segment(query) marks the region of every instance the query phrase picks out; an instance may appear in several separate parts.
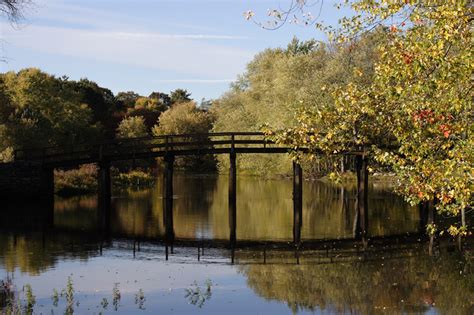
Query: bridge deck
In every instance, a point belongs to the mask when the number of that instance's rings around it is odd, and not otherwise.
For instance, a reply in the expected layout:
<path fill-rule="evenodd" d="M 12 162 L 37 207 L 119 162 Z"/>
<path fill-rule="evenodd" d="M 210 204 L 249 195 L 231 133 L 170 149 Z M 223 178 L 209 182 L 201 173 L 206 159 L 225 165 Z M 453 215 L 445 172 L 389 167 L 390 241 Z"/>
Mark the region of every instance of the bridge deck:
<path fill-rule="evenodd" d="M 34 162 L 53 167 L 69 166 L 104 161 L 112 161 L 153 158 L 160 157 L 170 154 L 176 156 L 195 155 L 241 153 L 265 153 L 276 154 L 287 153 L 293 149 L 275 143 L 267 139 L 262 132 L 227 132 L 223 133 L 193 134 L 185 134 L 167 135 L 151 137 L 119 139 L 93 144 L 74 145 L 67 148 L 61 147 L 48 147 L 36 149 L 15 150 L 15 161 Z M 353 151 L 342 153 L 356 155 L 362 152 Z M 306 148 L 298 148 L 299 151 L 306 152 Z"/>

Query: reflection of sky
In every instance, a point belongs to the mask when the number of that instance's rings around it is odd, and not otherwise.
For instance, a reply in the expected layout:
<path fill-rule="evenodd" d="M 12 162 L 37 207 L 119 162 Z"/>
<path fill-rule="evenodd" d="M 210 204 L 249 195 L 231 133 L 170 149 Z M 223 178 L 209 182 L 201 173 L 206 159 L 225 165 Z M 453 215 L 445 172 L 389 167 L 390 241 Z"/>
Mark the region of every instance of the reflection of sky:
<path fill-rule="evenodd" d="M 286 314 L 291 311 L 285 304 L 273 301 L 267 301 L 257 296 L 246 284 L 246 277 L 237 271 L 236 267 L 215 259 L 204 260 L 200 263 L 183 249 L 177 248 L 177 256 L 171 256 L 169 261 L 165 261 L 163 257 L 137 253 L 137 259 L 133 259 L 130 251 L 115 249 L 105 251 L 104 256 L 92 258 L 87 261 L 79 260 L 69 260 L 58 262 L 56 266 L 38 276 L 31 276 L 17 271 L 12 275 L 14 284 L 20 289 L 26 284 L 30 284 L 37 299 L 37 312 L 49 313 L 52 308 L 57 313 L 64 311 L 64 303 L 60 304 L 58 308 L 53 307 L 51 298 L 54 287 L 59 291 L 66 286 L 68 275 L 73 279 L 76 299 L 81 303 L 74 314 L 84 314 L 103 311 L 99 304 L 105 296 L 109 302 L 108 311 L 113 313 L 112 296 L 112 289 L 115 283 L 119 283 L 119 288 L 122 295 L 119 311 L 125 314 L 143 313 L 180 314 L 198 313 L 207 314 Z M 185 289 L 191 287 L 195 282 L 205 291 L 205 282 L 209 279 L 213 283 L 211 299 L 205 302 L 202 308 L 190 304 L 185 297 Z M 143 290 L 146 298 L 145 305 L 146 311 L 139 311 L 135 303 L 135 295 L 139 289 Z M 0 267 L 0 274 L 5 277 L 6 271 Z"/>

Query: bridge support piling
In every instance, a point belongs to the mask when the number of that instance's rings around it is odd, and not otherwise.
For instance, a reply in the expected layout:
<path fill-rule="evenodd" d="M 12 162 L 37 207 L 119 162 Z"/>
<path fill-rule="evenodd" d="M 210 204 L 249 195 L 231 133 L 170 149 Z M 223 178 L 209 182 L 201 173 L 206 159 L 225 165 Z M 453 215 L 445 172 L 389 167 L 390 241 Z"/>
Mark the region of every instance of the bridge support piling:
<path fill-rule="evenodd" d="M 110 161 L 101 161 L 99 163 L 98 186 L 98 200 L 99 210 L 104 212 L 105 215 L 110 209 L 111 203 L 111 186 L 110 165 Z"/>
<path fill-rule="evenodd" d="M 97 216 L 98 226 L 101 232 L 102 239 L 108 239 L 110 235 L 111 206 L 111 187 L 110 166 L 110 162 L 106 161 L 99 162 L 98 181 L 98 209 Z"/>
<path fill-rule="evenodd" d="M 365 246 L 367 241 L 368 229 L 368 164 L 367 166 L 368 161 L 367 157 L 364 153 L 364 155 L 358 155 L 356 158 L 357 180 L 357 203 L 356 201 L 357 208 L 356 210 L 358 214 L 357 217 L 358 222 L 356 224 L 356 238 L 362 240 Z"/>
<path fill-rule="evenodd" d="M 302 215 L 302 187 L 303 183 L 302 178 L 302 168 L 300 164 L 296 162 L 293 162 L 293 209 L 294 214 L 293 237 L 294 245 L 298 246 L 301 242 Z"/>
<path fill-rule="evenodd" d="M 173 214 L 173 172 L 175 156 L 171 154 L 167 154 L 164 158 L 163 188 L 163 219 L 165 226 L 165 239 L 167 243 L 171 245 L 173 243 L 175 235 L 174 233 Z"/>
<path fill-rule="evenodd" d="M 231 247 L 234 247 L 236 242 L 236 195 L 236 154 L 231 151 L 230 156 L 229 184 L 228 189 L 229 189 L 228 196 L 228 201 L 229 221 L 230 237 L 230 241 Z"/>

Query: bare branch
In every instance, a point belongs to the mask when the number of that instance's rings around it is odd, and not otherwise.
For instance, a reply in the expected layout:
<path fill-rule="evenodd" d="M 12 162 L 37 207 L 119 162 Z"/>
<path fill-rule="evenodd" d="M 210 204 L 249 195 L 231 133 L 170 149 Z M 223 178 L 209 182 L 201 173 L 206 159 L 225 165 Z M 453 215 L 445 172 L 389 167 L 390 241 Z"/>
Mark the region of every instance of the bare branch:
<path fill-rule="evenodd" d="M 297 24 L 307 26 L 315 24 L 321 14 L 323 8 L 324 0 L 316 0 L 312 1 L 308 0 L 291 0 L 291 1 L 287 8 L 281 8 L 281 6 L 277 9 L 269 9 L 267 14 L 271 19 L 265 22 L 257 21 L 254 17 L 255 13 L 251 10 L 244 12 L 245 19 L 253 21 L 257 25 L 268 30 L 276 30 L 288 23 L 293 24 Z M 313 7 L 315 7 L 319 10 L 315 16 L 308 10 Z"/>
<path fill-rule="evenodd" d="M 24 8 L 30 4 L 32 0 L 0 0 L 0 15 L 4 15 L 5 16 L 12 22 L 16 22 L 22 18 L 23 16 L 23 12 Z"/>

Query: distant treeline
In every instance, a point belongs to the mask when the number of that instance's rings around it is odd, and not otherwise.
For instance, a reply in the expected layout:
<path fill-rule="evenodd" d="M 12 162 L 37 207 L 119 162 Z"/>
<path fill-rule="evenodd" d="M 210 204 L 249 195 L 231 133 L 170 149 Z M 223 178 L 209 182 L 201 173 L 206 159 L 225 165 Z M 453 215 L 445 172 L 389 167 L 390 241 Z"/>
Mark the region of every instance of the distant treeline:
<path fill-rule="evenodd" d="M 174 107 L 180 104 L 186 109 L 188 114 L 203 115 L 192 100 L 188 91 L 183 89 L 177 89 L 169 93 L 155 92 L 146 97 L 130 91 L 113 94 L 109 89 L 101 87 L 94 82 L 84 79 L 73 81 L 66 77 L 56 77 L 35 68 L 29 68 L 16 72 L 0 73 L 0 160 L 7 161 L 11 159 L 13 150 L 23 148 L 32 148 L 48 146 L 69 146 L 81 143 L 93 142 L 120 137 L 136 137 L 162 133 L 159 124 L 159 118 L 163 112 L 175 112 Z M 173 127 L 166 122 L 162 125 L 172 132 Z M 165 120 L 169 114 L 162 116 Z"/>
<path fill-rule="evenodd" d="M 131 91 L 114 94 L 108 89 L 86 79 L 75 81 L 65 77 L 57 77 L 34 68 L 0 74 L 0 160 L 11 161 L 13 149 L 30 148 L 55 145 L 67 147 L 76 144 L 115 138 L 137 137 L 173 133 L 199 133 L 229 131 L 259 131 L 264 125 L 274 129 L 289 128 L 297 123 L 295 118 L 304 104 L 316 107 L 333 102 L 330 94 L 324 92 L 325 87 L 350 81 L 371 82 L 375 57 L 374 49 L 382 36 L 376 33 L 365 36 L 352 46 L 342 45 L 328 45 L 313 40 L 301 41 L 295 38 L 284 48 L 268 49 L 259 54 L 248 64 L 246 72 L 231 85 L 230 90 L 217 100 L 204 102 L 198 107 L 187 90 L 177 89 L 169 93 L 153 92 L 148 96 L 143 96 Z M 245 173 L 262 175 L 289 174 L 291 166 L 290 156 L 285 155 L 239 156 L 239 169 Z M 316 176 L 323 175 L 335 168 L 350 166 L 350 162 L 330 157 L 309 161 L 302 161 L 309 175 Z M 218 164 L 223 170 L 227 168 L 227 159 L 216 161 L 212 158 L 184 158 L 177 161 L 181 168 L 198 171 L 215 169 Z M 363 70 L 363 75 L 353 73 L 355 67 Z"/>

